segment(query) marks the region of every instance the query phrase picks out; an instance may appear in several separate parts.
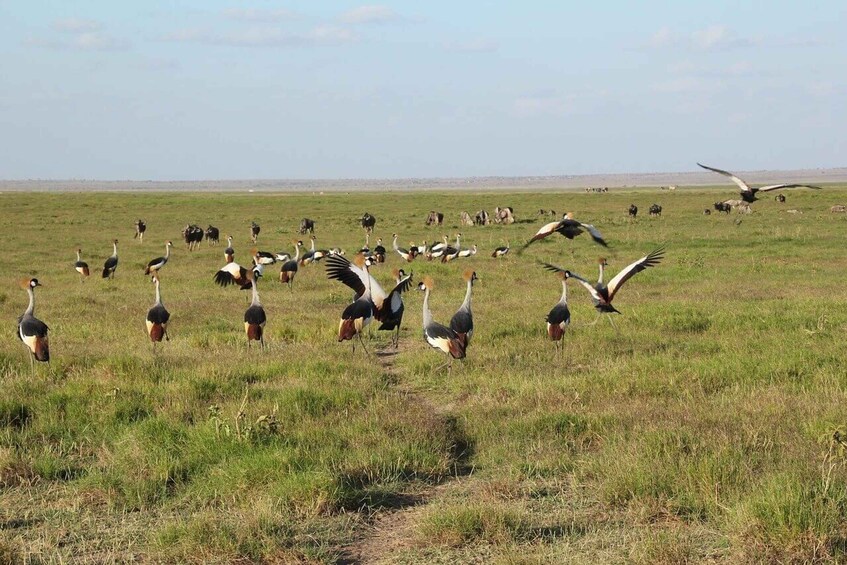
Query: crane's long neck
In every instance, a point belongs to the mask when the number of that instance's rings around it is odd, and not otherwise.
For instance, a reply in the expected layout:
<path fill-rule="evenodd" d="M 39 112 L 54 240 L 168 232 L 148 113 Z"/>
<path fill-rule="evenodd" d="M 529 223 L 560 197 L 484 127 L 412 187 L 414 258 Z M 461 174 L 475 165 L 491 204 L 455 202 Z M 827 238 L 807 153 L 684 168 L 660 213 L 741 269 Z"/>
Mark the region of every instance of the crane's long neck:
<path fill-rule="evenodd" d="M 458 234 L 457 233 L 456 240 L 456 248 L 459 249 L 460 247 L 460 237 L 462 237 Z"/>
<path fill-rule="evenodd" d="M 299 259 L 300 251 L 300 247 L 299 245 L 295 245 L 296 251 L 295 255 L 293 259 L 295 261 L 297 261 Z"/>
<path fill-rule="evenodd" d="M 27 308 L 23 316 L 32 316 L 34 311 L 34 292 L 32 288 L 28 286 L 27 290 L 29 298 L 29 303 Z"/>
<path fill-rule="evenodd" d="M 113 242 L 113 252 L 112 257 L 117 257 L 118 254 L 117 249 L 117 243 Z"/>
<path fill-rule="evenodd" d="M 600 261 L 599 266 L 599 271 L 598 284 L 603 284 L 604 282 L 604 271 L 605 263 Z"/>
<path fill-rule="evenodd" d="M 461 308 L 470 311 L 471 309 L 471 299 L 473 279 L 469 279 L 467 283 L 467 289 L 465 298 L 462 304 Z"/>
<path fill-rule="evenodd" d="M 233 238 L 230 236 L 228 236 L 227 239 L 228 244 L 227 245 L 230 249 L 232 246 L 232 242 Z"/>
<path fill-rule="evenodd" d="M 159 305 L 162 305 L 160 290 L 160 284 L 158 278 L 156 278 L 155 281 L 155 303 Z"/>
<path fill-rule="evenodd" d="M 365 247 L 369 247 L 369 233 L 366 233 L 366 240 Z"/>
<path fill-rule="evenodd" d="M 166 250 L 165 257 L 164 255 L 165 260 L 169 259 L 170 250 L 171 246 L 168 244 L 166 244 Z"/>
<path fill-rule="evenodd" d="M 562 281 L 562 286 L 563 290 L 562 295 L 560 301 L 560 303 L 565 304 L 567 304 L 568 291 L 567 286 L 567 282 L 564 278 Z"/>
<path fill-rule="evenodd" d="M 261 304 L 258 293 L 257 288 L 257 283 L 254 277 L 251 284 L 252 290 L 252 297 L 251 306 L 261 306 Z"/>
<path fill-rule="evenodd" d="M 426 287 L 423 302 L 423 327 L 425 328 L 429 326 L 433 321 L 431 312 L 429 308 L 428 302 L 430 294 L 430 289 Z"/>
<path fill-rule="evenodd" d="M 76 253 L 78 262 L 81 261 L 81 254 L 79 250 L 77 250 Z"/>
<path fill-rule="evenodd" d="M 311 252 L 315 252 L 316 250 L 315 244 L 315 240 L 313 237 L 311 240 Z"/>
<path fill-rule="evenodd" d="M 398 245 L 397 239 L 398 241 L 398 236 L 395 234 L 393 238 L 393 246 L 394 250 L 398 250 L 399 246 Z"/>
<path fill-rule="evenodd" d="M 370 297 L 371 295 L 371 285 L 369 271 L 367 265 L 365 265 L 364 270 L 366 276 L 365 279 L 365 292 L 363 296 Z"/>

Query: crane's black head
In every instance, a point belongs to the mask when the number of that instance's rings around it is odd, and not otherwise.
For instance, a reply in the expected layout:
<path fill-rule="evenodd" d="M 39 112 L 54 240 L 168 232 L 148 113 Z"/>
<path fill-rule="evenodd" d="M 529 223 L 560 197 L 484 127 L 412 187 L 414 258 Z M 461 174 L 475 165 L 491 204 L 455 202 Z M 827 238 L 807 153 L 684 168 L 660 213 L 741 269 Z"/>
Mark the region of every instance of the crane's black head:
<path fill-rule="evenodd" d="M 35 287 L 42 286 L 39 281 L 35 277 L 30 279 L 25 279 L 20 282 L 20 286 L 24 289 L 34 289 Z"/>

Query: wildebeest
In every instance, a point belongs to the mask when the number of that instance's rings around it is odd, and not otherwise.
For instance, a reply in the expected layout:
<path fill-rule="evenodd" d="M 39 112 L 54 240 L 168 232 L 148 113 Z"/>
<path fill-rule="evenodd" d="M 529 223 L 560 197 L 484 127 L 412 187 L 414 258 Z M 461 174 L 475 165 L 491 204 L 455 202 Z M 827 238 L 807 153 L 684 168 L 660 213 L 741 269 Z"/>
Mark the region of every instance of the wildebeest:
<path fill-rule="evenodd" d="M 199 246 L 203 239 L 204 235 L 204 230 L 195 224 L 188 224 L 183 230 L 182 234 L 189 251 L 193 250 Z"/>
<path fill-rule="evenodd" d="M 470 226 L 474 225 L 474 220 L 467 211 L 462 211 L 460 215 L 460 224 L 464 226 Z"/>
<path fill-rule="evenodd" d="M 314 225 L 315 225 L 314 221 L 308 218 L 303 218 L 300 223 L 299 232 L 301 234 L 305 234 L 308 232 L 314 235 Z"/>
<path fill-rule="evenodd" d="M 654 204 L 650 206 L 649 211 L 649 215 L 652 216 L 661 216 L 662 212 L 662 208 L 659 204 Z"/>
<path fill-rule="evenodd" d="M 731 212 L 732 207 L 731 205 L 725 202 L 715 202 L 714 205 L 714 209 L 719 212 L 723 212 L 729 214 L 730 210 Z"/>
<path fill-rule="evenodd" d="M 548 215 L 553 217 L 557 216 L 554 210 L 539 209 L 538 214 L 542 216 L 546 216 Z"/>
<path fill-rule="evenodd" d="M 209 225 L 205 232 L 205 239 L 211 244 L 217 244 L 219 241 L 219 228 Z"/>
<path fill-rule="evenodd" d="M 637 205 L 631 204 L 628 209 L 628 216 L 634 219 L 637 217 L 638 209 Z"/>
<path fill-rule="evenodd" d="M 847 205 L 835 205 L 830 208 L 830 212 L 833 213 L 847 213 Z"/>
<path fill-rule="evenodd" d="M 136 232 L 133 239 L 138 238 L 140 243 L 143 243 L 143 235 L 147 228 L 146 224 L 141 218 L 135 222 Z"/>
<path fill-rule="evenodd" d="M 360 222 L 362 227 L 369 233 L 372 231 L 376 223 L 376 217 L 372 215 L 367 212 L 365 212 L 361 218 Z"/>
<path fill-rule="evenodd" d="M 443 222 L 444 214 L 440 212 L 430 211 L 425 223 L 428 226 L 433 225 L 440 226 Z"/>
<path fill-rule="evenodd" d="M 499 208 L 501 207 L 496 207 L 494 211 L 494 222 L 508 225 L 514 223 L 515 221 L 513 208 L 511 207 Z"/>
<path fill-rule="evenodd" d="M 775 197 L 775 201 L 779 203 L 785 203 L 786 201 L 786 199 L 785 195 L 781 194 L 777 194 Z"/>
<path fill-rule="evenodd" d="M 481 210 L 476 213 L 474 220 L 476 225 L 489 225 L 490 221 L 488 213 L 484 210 Z"/>
<path fill-rule="evenodd" d="M 256 243 L 259 234 L 261 229 L 259 225 L 255 222 L 251 222 L 251 241 L 252 243 Z"/>

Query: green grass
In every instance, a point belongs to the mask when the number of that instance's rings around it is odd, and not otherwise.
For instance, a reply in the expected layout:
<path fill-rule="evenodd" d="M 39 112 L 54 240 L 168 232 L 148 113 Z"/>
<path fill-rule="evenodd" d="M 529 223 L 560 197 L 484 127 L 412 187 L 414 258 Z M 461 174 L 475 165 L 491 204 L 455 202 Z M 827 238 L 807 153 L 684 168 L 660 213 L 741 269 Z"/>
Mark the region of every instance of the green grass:
<path fill-rule="evenodd" d="M 845 215 L 829 214 L 829 206 L 847 201 L 847 187 L 832 186 L 823 191 L 790 191 L 786 206 L 764 199 L 750 216 L 704 216 L 701 210 L 732 191 L 681 189 L 672 194 L 647 189 L 598 195 L 573 193 L 218 194 L 0 194 L 5 267 L 0 278 L 0 317 L 8 327 L 0 350 L 0 561 L 335 561 L 379 524 L 393 540 L 371 557 L 384 562 L 459 562 L 474 559 L 500 563 L 589 562 L 819 562 L 847 560 L 847 452 L 832 436 L 845 431 L 847 292 L 843 284 Z M 275 281 L 277 268 L 270 267 L 259 288 L 268 316 L 265 351 L 247 348 L 242 322 L 248 293 L 215 287 L 211 277 L 223 263 L 222 245 L 187 252 L 179 235 L 185 223 L 213 224 L 235 236 L 236 260 L 247 263 L 249 222 L 261 224 L 260 250 L 289 250 L 301 217 L 315 218 L 319 247 L 341 246 L 351 253 L 365 242 L 357 220 L 365 210 L 378 217 L 376 233 L 388 248 L 394 231 L 404 245 L 462 231 L 464 244 L 480 246 L 477 257 L 445 265 L 423 261 L 403 265 L 395 254 L 373 272 L 387 286 L 394 266 L 436 278 L 430 304 L 436 319 L 446 323 L 464 297 L 463 269 L 473 267 L 481 279 L 474 289 L 475 335 L 465 362 L 455 362 L 452 374 L 434 370 L 445 361 L 420 338 L 421 293 L 408 293 L 400 353 L 392 360 L 365 356 L 336 341 L 338 317 L 352 294 L 314 265 L 301 269 L 292 292 Z M 570 285 L 572 320 L 561 356 L 546 339 L 543 318 L 559 297 L 561 283 L 534 262 L 551 260 L 593 280 L 598 255 L 606 254 L 612 273 L 664 243 L 667 259 L 629 281 L 617 298 L 617 330 L 597 317 L 583 288 Z M 612 246 L 604 251 L 582 236 L 570 247 L 558 235 L 496 262 L 488 254 L 498 245 L 520 246 L 544 220 L 534 214 L 540 208 L 568 211 L 597 225 Z M 26 350 L 11 331 L 27 300 L 16 280 L 38 276 L 36 314 L 50 326 L 52 363 L 31 373 Z M 167 238 L 177 243 L 161 275 L 163 300 L 172 314 L 171 339 L 154 354 L 144 331 L 144 317 L 153 300 L 153 286 L 142 273 L 146 261 L 161 254 Z M 458 227 L 459 212 L 513 205 L 519 222 L 511 226 Z M 114 282 L 95 275 L 118 237 L 120 264 Z M 626 219 L 626 208 L 635 202 L 643 212 L 655 201 L 664 206 L 663 218 Z M 82 285 L 71 265 L 79 246 L 94 275 Z M 389 335 L 372 330 L 365 338 L 370 350 L 388 347 Z M 432 208 L 445 212 L 446 226 L 427 229 L 424 218 Z M 131 239 L 137 217 L 149 222 L 143 246 Z"/>

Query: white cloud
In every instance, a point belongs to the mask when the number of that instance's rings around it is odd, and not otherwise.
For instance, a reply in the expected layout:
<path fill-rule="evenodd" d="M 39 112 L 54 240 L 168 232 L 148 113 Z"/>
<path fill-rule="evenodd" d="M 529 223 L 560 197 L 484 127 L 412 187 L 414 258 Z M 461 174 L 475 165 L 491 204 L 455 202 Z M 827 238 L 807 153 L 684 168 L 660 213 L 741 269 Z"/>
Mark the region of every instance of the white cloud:
<path fill-rule="evenodd" d="M 59 40 L 40 38 L 36 37 L 25 40 L 23 45 L 33 47 L 57 50 L 100 51 L 106 52 L 111 51 L 121 51 L 129 49 L 131 45 L 129 41 L 102 32 L 76 33 L 72 38 L 65 40 Z"/>
<path fill-rule="evenodd" d="M 810 44 L 808 42 L 795 40 L 788 41 L 783 38 L 765 39 L 761 37 L 748 37 L 739 35 L 726 25 L 717 24 L 690 32 L 678 31 L 666 26 L 659 29 L 650 36 L 642 46 L 651 49 L 684 48 L 697 51 L 721 51 L 765 45 L 776 46 L 797 46 Z"/>
<path fill-rule="evenodd" d="M 366 24 L 373 23 L 380 24 L 394 22 L 402 20 L 402 17 L 390 7 L 382 5 L 366 5 L 355 8 L 344 13 L 340 16 L 340 20 L 345 23 L 352 24 Z"/>
<path fill-rule="evenodd" d="M 445 45 L 445 50 L 453 52 L 480 53 L 488 53 L 497 51 L 499 48 L 499 44 L 497 41 L 489 39 L 480 39 L 476 40 L 473 40 L 461 42 L 453 42 Z"/>
<path fill-rule="evenodd" d="M 691 76 L 686 76 L 659 82 L 652 85 L 651 90 L 661 93 L 680 94 L 684 94 L 696 92 L 701 92 L 705 90 L 711 90 L 713 85 L 712 81 L 706 81 L 700 78 Z"/>
<path fill-rule="evenodd" d="M 713 25 L 706 28 L 695 31 L 691 34 L 691 43 L 695 48 L 708 51 L 733 49 L 735 48 L 752 46 L 756 43 L 748 38 L 739 37 L 725 25 Z"/>
<path fill-rule="evenodd" d="M 665 26 L 656 31 L 650 38 L 647 43 L 648 46 L 654 48 L 660 48 L 669 46 L 675 44 L 679 39 L 677 34 L 672 31 L 669 27 Z"/>
<path fill-rule="evenodd" d="M 267 10 L 250 8 L 230 8 L 222 11 L 223 15 L 230 19 L 242 21 L 257 22 L 276 22 L 294 19 L 298 16 L 296 13 L 290 10 L 280 9 Z"/>
<path fill-rule="evenodd" d="M 206 45 L 261 48 L 266 47 L 295 47 L 306 46 L 335 45 L 354 42 L 358 37 L 350 30 L 342 27 L 323 25 L 314 28 L 305 33 L 292 33 L 278 28 L 261 26 L 225 33 L 218 33 L 196 28 L 188 28 L 174 31 L 163 36 L 162 39 L 168 41 L 206 44 Z"/>
<path fill-rule="evenodd" d="M 103 27 L 102 23 L 96 20 L 77 18 L 67 18 L 54 21 L 52 25 L 53 29 L 60 32 L 71 33 L 83 33 L 100 31 Z"/>
<path fill-rule="evenodd" d="M 572 97 L 567 97 L 552 95 L 531 95 L 517 98 L 513 104 L 513 113 L 519 117 L 528 117 L 551 116 L 560 117 L 568 114 L 574 112 L 574 101 Z"/>
<path fill-rule="evenodd" d="M 117 51 L 129 49 L 129 42 L 123 39 L 117 38 L 108 34 L 99 32 L 91 32 L 89 33 L 81 33 L 75 36 L 69 43 L 71 47 L 79 50 L 100 51 Z"/>
<path fill-rule="evenodd" d="M 711 78 L 746 78 L 771 76 L 773 72 L 757 68 L 747 60 L 740 60 L 733 63 L 728 66 L 718 66 L 712 65 L 696 64 L 689 60 L 684 60 L 667 66 L 667 72 L 677 78 L 682 77 Z"/>

